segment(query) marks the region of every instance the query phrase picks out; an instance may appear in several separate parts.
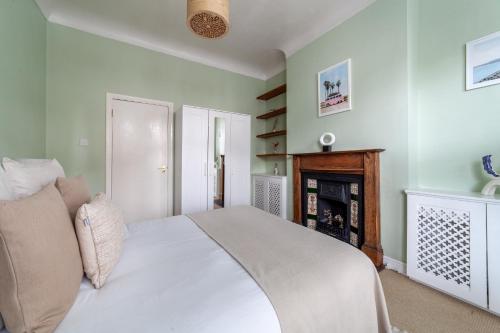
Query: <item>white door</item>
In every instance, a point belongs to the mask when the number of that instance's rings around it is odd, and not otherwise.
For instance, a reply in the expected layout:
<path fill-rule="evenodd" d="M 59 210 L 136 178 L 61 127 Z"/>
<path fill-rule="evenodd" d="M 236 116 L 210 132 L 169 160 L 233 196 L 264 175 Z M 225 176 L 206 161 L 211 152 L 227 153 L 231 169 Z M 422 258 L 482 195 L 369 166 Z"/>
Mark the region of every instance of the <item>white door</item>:
<path fill-rule="evenodd" d="M 168 140 L 170 135 L 168 126 L 169 118 L 169 108 L 164 106 L 113 99 L 112 104 L 112 141 L 111 164 L 111 193 L 107 193 L 113 202 L 122 209 L 126 223 L 165 217 L 167 216 L 168 187 L 167 164 Z"/>
<path fill-rule="evenodd" d="M 231 141 L 230 129 L 231 115 L 230 113 L 212 110 L 209 110 L 208 154 L 208 204 L 208 210 L 212 210 L 215 208 L 222 208 L 226 206 L 226 199 L 230 197 L 229 188 L 230 190 L 231 176 L 229 171 L 231 164 L 231 155 L 229 142 Z"/>
<path fill-rule="evenodd" d="M 246 205 L 251 204 L 251 145 L 251 119 L 249 115 L 231 114 L 230 131 L 231 138 L 229 142 L 230 156 L 230 168 L 229 166 L 231 180 L 230 184 L 229 206 Z"/>
<path fill-rule="evenodd" d="M 207 179 L 208 175 L 207 171 L 208 143 L 208 121 L 209 111 L 205 109 L 184 106 L 183 110 L 182 119 L 182 178 L 181 182 L 182 186 L 182 194 L 181 203 L 182 201 L 181 213 L 186 214 L 207 211 Z"/>

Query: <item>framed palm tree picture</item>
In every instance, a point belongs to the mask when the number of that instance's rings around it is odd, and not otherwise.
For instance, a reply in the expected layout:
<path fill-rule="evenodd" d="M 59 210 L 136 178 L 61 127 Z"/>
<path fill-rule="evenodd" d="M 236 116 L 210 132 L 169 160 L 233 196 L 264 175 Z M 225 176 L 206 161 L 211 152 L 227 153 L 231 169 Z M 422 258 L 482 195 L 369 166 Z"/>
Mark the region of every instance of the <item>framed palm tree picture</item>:
<path fill-rule="evenodd" d="M 318 73 L 318 115 L 321 117 L 338 113 L 351 110 L 352 109 L 351 82 L 351 58 L 340 63 L 330 67 Z"/>

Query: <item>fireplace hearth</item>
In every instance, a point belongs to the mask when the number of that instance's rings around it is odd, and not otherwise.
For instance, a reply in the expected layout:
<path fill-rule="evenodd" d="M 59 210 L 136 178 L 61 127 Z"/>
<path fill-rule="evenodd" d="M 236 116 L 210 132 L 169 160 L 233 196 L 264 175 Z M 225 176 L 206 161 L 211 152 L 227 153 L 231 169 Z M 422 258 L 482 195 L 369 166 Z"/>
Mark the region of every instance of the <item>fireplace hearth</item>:
<path fill-rule="evenodd" d="M 304 195 L 303 200 L 303 206 L 308 208 L 303 210 L 303 225 L 320 232 L 336 238 L 352 245 L 360 249 L 363 243 L 363 176 L 351 175 L 320 173 L 303 173 L 302 176 L 303 191 Z"/>

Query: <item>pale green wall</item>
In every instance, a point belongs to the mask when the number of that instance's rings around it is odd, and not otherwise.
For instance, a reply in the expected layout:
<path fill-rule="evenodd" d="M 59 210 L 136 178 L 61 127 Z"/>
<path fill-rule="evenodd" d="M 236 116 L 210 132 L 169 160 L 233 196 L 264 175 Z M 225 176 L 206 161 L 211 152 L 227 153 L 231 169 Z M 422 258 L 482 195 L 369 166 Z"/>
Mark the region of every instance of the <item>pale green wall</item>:
<path fill-rule="evenodd" d="M 69 175 L 84 174 L 89 181 L 93 191 L 102 191 L 105 187 L 105 105 L 107 92 L 168 101 L 173 103 L 176 111 L 184 104 L 207 107 L 255 115 L 264 112 L 264 106 L 255 99 L 265 88 L 265 82 L 159 53 L 96 36 L 54 24 L 49 23 L 47 38 L 48 42 L 47 83 L 47 155 L 56 157 L 62 164 Z M 254 142 L 253 153 L 254 171 L 263 171 L 262 162 L 255 158 L 255 152 L 263 149 Z M 81 136 L 89 139 L 89 147 L 80 147 L 78 143 Z M 253 136 L 261 129 L 253 117 Z"/>
<path fill-rule="evenodd" d="M 418 0 L 418 37 L 418 44 L 414 47 L 417 52 L 416 71 L 418 87 L 417 94 L 418 143 L 417 152 L 418 167 L 417 172 L 418 184 L 423 187 L 457 190 L 479 191 L 486 181 L 481 168 L 480 160 L 483 155 L 492 154 L 496 156 L 495 166 L 500 170 L 500 85 L 493 86 L 471 91 L 465 91 L 465 44 L 470 41 L 500 30 L 500 0 L 482 0 L 478 1 L 462 0 Z"/>
<path fill-rule="evenodd" d="M 403 190 L 408 186 L 408 140 L 407 37 L 406 1 L 396 0 L 378 0 L 376 3 L 299 51 L 287 59 L 288 151 L 294 153 L 320 151 L 318 140 L 320 135 L 326 131 L 332 131 L 337 137 L 336 150 L 370 148 L 383 148 L 388 150 L 381 155 L 381 179 L 382 241 L 386 254 L 397 259 L 403 259 L 405 255 L 405 210 Z M 353 110 L 330 116 L 318 118 L 317 72 L 348 58 L 352 58 L 352 76 Z M 288 171 L 290 188 L 292 170 Z"/>
<path fill-rule="evenodd" d="M 500 85 L 467 92 L 465 88 L 465 43 L 500 29 L 498 0 L 379 0 L 362 12 L 321 37 L 287 59 L 287 70 L 264 82 L 74 30 L 46 22 L 32 0 L 0 1 L 0 126 L 0 156 L 25 157 L 57 157 L 69 174 L 86 174 L 94 191 L 104 190 L 104 171 L 105 95 L 110 92 L 170 101 L 178 109 L 183 103 L 258 115 L 287 102 L 288 112 L 281 125 L 288 121 L 287 151 L 294 153 L 319 151 L 318 136 L 325 131 L 333 131 L 337 136 L 336 150 L 380 147 L 388 150 L 382 154 L 382 240 L 386 254 L 396 259 L 405 260 L 405 202 L 402 190 L 409 186 L 464 190 L 478 190 L 486 181 L 480 170 L 480 157 L 488 153 L 497 154 L 496 167 L 500 169 L 500 141 L 498 137 L 500 120 Z M 353 65 L 353 111 L 322 118 L 317 117 L 316 72 L 350 57 Z M 253 172 L 272 172 L 272 163 L 254 158 L 255 153 L 266 151 L 265 141 L 253 140 Z M 287 80 L 288 94 L 266 103 L 256 101 L 255 97 Z M 272 122 L 260 122 L 253 117 L 253 135 L 269 130 Z M 77 146 L 80 136 L 90 139 L 90 147 Z M 291 166 L 288 162 L 289 195 L 292 191 Z"/>
<path fill-rule="evenodd" d="M 419 0 L 407 0 L 407 49 L 408 73 L 408 147 L 409 151 L 408 156 L 409 178 L 409 187 L 413 188 L 418 187 L 418 161 L 417 157 L 418 143 L 418 130 L 417 126 L 418 120 L 417 116 L 418 108 L 418 49 L 419 23 L 418 25 L 419 15 Z"/>
<path fill-rule="evenodd" d="M 318 151 L 317 138 L 324 131 L 333 131 L 337 136 L 336 149 L 349 149 L 379 147 L 387 149 L 382 155 L 382 242 L 386 255 L 401 260 L 406 260 L 406 239 L 405 197 L 401 192 L 408 187 L 419 187 L 452 190 L 479 191 L 486 180 L 481 170 L 480 157 L 489 153 L 498 156 L 494 166 L 500 169 L 500 142 L 498 126 L 500 122 L 500 85 L 465 92 L 465 43 L 500 30 L 500 2 L 493 0 L 470 1 L 466 0 L 378 0 L 373 5 L 288 58 L 287 65 L 288 102 L 288 151 L 293 152 Z M 353 58 L 353 111 L 322 118 L 316 116 L 317 99 L 316 72 L 347 58 Z M 289 164 L 289 185 L 291 169 Z"/>
<path fill-rule="evenodd" d="M 13 158 L 28 157 L 43 157 L 45 153 L 45 94 L 46 38 L 46 22 L 38 8 L 32 0 L 0 0 L 0 140 L 0 157 L 8 156 Z"/>

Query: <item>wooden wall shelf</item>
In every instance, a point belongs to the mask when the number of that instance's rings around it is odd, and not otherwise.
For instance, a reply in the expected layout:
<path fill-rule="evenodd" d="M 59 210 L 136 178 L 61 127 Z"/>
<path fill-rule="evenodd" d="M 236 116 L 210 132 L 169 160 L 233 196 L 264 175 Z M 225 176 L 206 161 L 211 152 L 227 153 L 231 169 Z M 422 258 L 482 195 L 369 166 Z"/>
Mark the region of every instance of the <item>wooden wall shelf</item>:
<path fill-rule="evenodd" d="M 287 131 L 285 130 L 281 130 L 279 131 L 271 132 L 258 135 L 255 137 L 265 139 L 278 136 L 283 136 L 287 134 Z"/>
<path fill-rule="evenodd" d="M 285 157 L 289 155 L 286 153 L 271 153 L 269 154 L 257 154 L 256 156 L 261 158 L 274 157 Z"/>
<path fill-rule="evenodd" d="M 271 90 L 256 98 L 262 101 L 267 101 L 282 94 L 286 93 L 287 89 L 286 84 L 283 84 Z M 266 120 L 286 113 L 287 111 L 286 105 L 282 108 L 275 110 L 269 112 L 256 117 L 258 119 L 262 120 Z M 273 137 L 282 136 L 287 136 L 287 131 L 285 130 L 278 131 L 257 135 L 257 138 L 265 139 Z M 269 153 L 257 154 L 256 156 L 260 158 L 285 158 L 289 155 L 285 152 L 286 153 Z"/>
<path fill-rule="evenodd" d="M 265 101 L 269 100 L 286 92 L 286 84 L 284 84 L 256 98 L 259 100 Z"/>
<path fill-rule="evenodd" d="M 285 107 L 278 109 L 261 115 L 256 118 L 259 119 L 263 120 L 272 118 L 278 116 L 287 112 L 287 108 Z"/>

